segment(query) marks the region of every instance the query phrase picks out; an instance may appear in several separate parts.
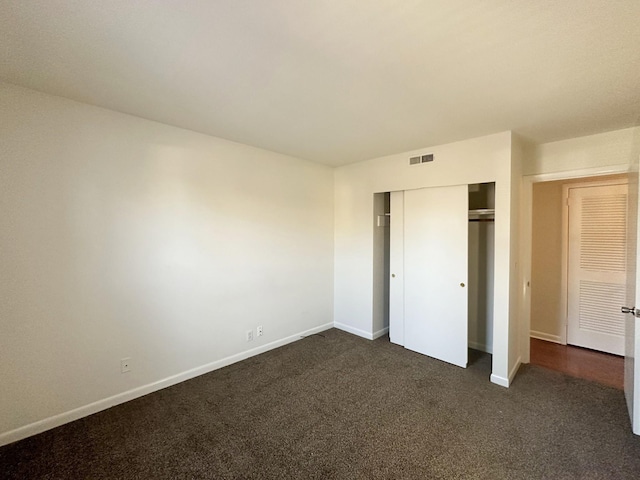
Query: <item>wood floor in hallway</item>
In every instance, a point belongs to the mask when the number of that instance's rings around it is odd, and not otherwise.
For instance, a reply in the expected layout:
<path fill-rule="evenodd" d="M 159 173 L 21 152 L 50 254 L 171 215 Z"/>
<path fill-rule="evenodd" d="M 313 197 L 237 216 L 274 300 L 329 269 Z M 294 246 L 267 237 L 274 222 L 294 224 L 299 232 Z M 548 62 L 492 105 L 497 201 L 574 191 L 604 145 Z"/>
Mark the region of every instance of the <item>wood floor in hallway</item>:
<path fill-rule="evenodd" d="M 619 356 L 578 347 L 563 345 L 537 339 L 531 338 L 531 353 L 530 360 L 531 364 L 537 365 L 564 373 L 568 375 L 589 380 L 623 390 L 624 370 L 624 358 Z"/>

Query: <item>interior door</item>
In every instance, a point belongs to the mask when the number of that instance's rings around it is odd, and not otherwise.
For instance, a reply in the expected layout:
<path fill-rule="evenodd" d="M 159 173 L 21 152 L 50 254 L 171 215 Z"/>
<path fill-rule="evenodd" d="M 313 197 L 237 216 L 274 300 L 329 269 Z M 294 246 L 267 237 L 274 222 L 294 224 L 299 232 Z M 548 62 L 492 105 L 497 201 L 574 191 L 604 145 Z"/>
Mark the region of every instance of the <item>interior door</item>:
<path fill-rule="evenodd" d="M 640 329 L 637 325 L 639 321 L 635 314 L 627 314 L 625 318 L 625 344 L 624 389 L 633 431 L 636 435 L 640 435 L 640 369 L 636 363 L 637 356 L 640 351 Z M 640 297 L 638 290 L 640 283 L 637 277 L 638 240 L 638 203 L 640 199 L 638 192 L 638 166 L 636 161 L 629 176 L 628 193 L 628 244 L 627 267 L 627 283 L 625 304 L 631 312 L 635 312 L 636 299 Z"/>
<path fill-rule="evenodd" d="M 436 187 L 404 191 L 404 344 L 406 348 L 463 367 L 467 367 L 468 329 L 467 297 L 468 253 L 468 185 Z"/>
<path fill-rule="evenodd" d="M 627 278 L 627 231 L 628 185 L 624 183 L 605 185 L 578 186 L 569 188 L 569 223 L 567 324 L 567 343 L 619 355 L 624 355 L 625 345 L 625 318 L 619 308 L 625 301 Z"/>

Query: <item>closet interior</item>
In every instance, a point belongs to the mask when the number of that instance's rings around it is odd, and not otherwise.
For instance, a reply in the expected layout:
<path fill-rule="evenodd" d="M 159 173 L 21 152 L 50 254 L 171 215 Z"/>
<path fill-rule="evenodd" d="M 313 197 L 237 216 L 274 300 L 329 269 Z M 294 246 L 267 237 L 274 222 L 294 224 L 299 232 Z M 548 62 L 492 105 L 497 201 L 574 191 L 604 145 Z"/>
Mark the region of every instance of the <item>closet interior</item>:
<path fill-rule="evenodd" d="M 469 348 L 485 352 L 492 353 L 493 341 L 493 309 L 494 287 L 494 256 L 495 234 L 494 222 L 495 216 L 495 183 L 469 184 L 469 219 L 468 260 L 468 340 Z"/>

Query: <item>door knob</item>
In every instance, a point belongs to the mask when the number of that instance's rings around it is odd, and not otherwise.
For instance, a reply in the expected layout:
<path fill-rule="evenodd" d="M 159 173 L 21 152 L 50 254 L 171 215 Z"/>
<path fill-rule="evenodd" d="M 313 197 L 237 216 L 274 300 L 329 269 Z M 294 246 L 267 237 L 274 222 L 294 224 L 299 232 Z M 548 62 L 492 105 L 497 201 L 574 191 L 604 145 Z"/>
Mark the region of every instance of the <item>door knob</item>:
<path fill-rule="evenodd" d="M 396 275 L 394 274 L 390 275 L 393 277 L 391 278 L 395 278 Z"/>
<path fill-rule="evenodd" d="M 625 314 L 629 313 L 635 316 L 638 316 L 639 311 L 638 313 L 635 308 L 636 307 L 621 307 L 621 312 Z"/>
<path fill-rule="evenodd" d="M 460 287 L 465 287 L 465 283 L 460 283 Z"/>

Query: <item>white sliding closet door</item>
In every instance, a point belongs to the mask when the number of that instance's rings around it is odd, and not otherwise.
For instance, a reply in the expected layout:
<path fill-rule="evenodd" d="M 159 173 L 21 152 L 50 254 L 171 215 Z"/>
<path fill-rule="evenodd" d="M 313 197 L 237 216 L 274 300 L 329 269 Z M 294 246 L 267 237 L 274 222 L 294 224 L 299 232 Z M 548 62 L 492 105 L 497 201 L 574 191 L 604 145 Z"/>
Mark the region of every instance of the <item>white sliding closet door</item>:
<path fill-rule="evenodd" d="M 389 330 L 390 342 L 404 346 L 404 191 L 390 192 L 390 271 L 391 277 L 389 281 L 390 288 L 389 293 Z"/>
<path fill-rule="evenodd" d="M 468 271 L 468 185 L 426 188 L 404 192 L 404 344 L 406 348 L 463 367 L 467 367 L 468 329 L 467 292 L 466 286 Z"/>

